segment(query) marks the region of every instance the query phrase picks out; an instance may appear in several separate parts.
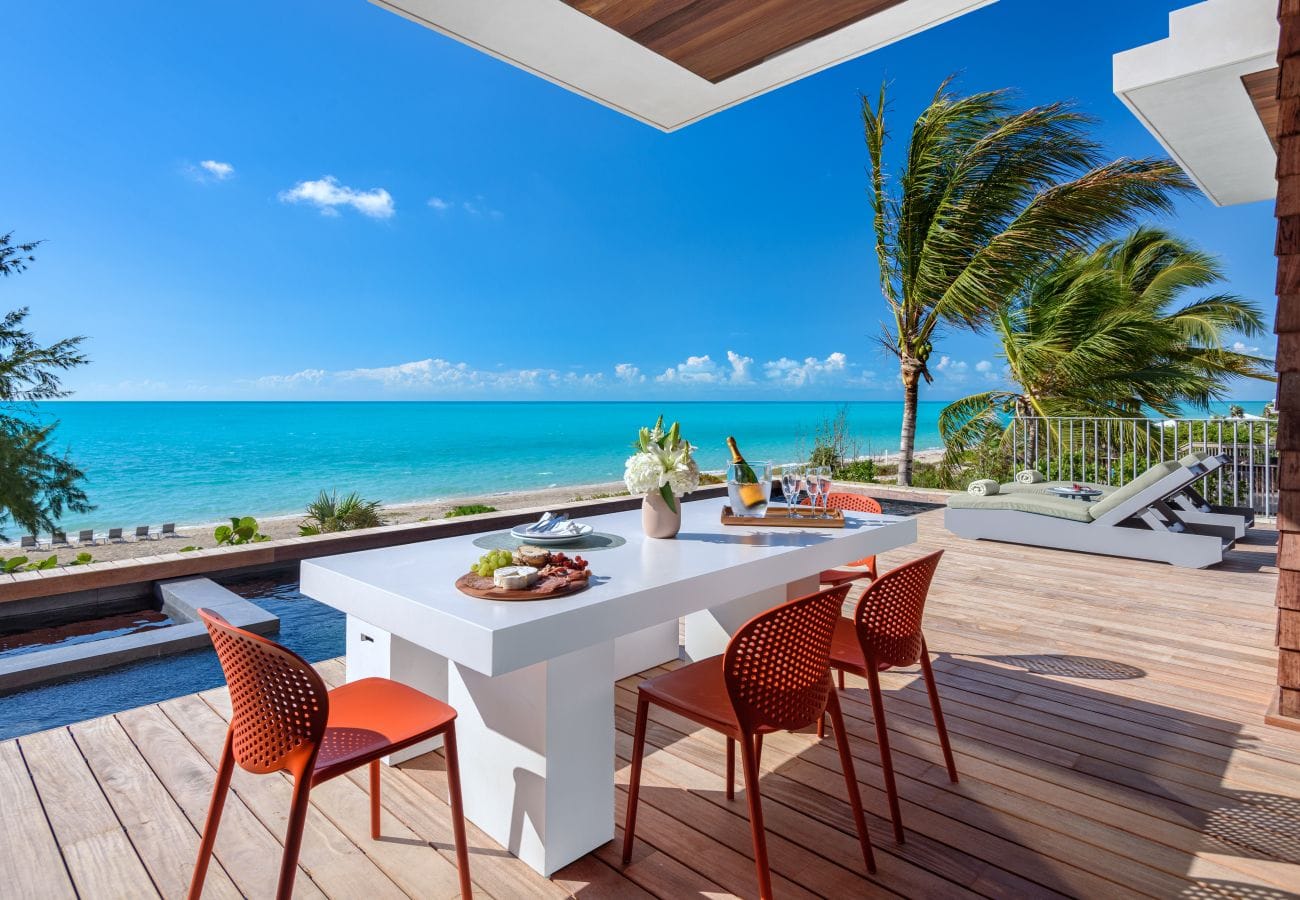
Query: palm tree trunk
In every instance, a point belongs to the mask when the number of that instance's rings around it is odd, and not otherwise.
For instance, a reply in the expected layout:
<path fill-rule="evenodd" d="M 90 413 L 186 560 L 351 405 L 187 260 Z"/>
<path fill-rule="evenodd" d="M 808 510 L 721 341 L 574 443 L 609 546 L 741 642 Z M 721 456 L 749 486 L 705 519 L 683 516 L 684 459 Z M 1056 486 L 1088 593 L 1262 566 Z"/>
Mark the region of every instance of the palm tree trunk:
<path fill-rule="evenodd" d="M 904 405 L 899 447 L 900 457 L 898 476 L 898 485 L 912 485 L 914 451 L 918 405 L 920 372 L 917 367 L 905 360 L 900 366 L 904 389 Z"/>

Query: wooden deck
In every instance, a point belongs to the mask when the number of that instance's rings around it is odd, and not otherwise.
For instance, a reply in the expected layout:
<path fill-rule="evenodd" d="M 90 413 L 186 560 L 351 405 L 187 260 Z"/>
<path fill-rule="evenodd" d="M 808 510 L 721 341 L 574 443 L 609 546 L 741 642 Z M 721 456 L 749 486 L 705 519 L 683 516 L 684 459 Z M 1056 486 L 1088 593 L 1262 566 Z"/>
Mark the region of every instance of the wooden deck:
<path fill-rule="evenodd" d="M 922 514 L 920 546 L 887 555 L 887 566 L 931 548 L 946 548 L 927 618 L 927 631 L 961 776 L 958 786 L 948 783 L 917 674 L 887 674 L 884 688 L 908 836 L 902 847 L 891 840 L 869 708 L 862 685 L 851 683 L 844 702 L 880 869 L 869 881 L 862 870 L 832 743 L 804 734 L 767 738 L 762 764 L 770 852 L 779 897 L 909 896 L 1282 897 L 1300 893 L 1300 734 L 1261 724 L 1274 682 L 1274 533 L 1255 530 L 1221 568 L 1199 571 L 955 539 L 945 531 L 938 511 Z M 0 743 L 0 892 L 7 897 L 180 897 L 185 893 L 229 708 L 220 689 Z M 652 715 L 636 856 L 624 870 L 611 843 L 545 881 L 471 827 L 472 878 L 482 896 L 751 896 L 756 888 L 743 795 L 724 799 L 722 738 L 657 709 Z M 433 754 L 384 773 L 384 840 L 369 840 L 363 773 L 317 788 L 302 852 L 299 897 L 450 897 L 456 893 L 442 760 Z M 209 896 L 270 896 L 289 804 L 289 781 L 237 772 L 207 886 Z M 617 782 L 626 784 L 636 678 L 618 689 Z M 343 678 L 337 659 L 320 666 L 329 681 Z"/>

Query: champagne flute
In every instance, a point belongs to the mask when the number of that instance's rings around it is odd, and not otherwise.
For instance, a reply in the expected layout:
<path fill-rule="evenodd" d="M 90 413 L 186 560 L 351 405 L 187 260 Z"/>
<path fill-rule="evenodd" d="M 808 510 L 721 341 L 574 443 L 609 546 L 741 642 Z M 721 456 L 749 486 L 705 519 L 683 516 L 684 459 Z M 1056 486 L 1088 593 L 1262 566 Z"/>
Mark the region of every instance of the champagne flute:
<path fill-rule="evenodd" d="M 782 489 L 789 515 L 795 515 L 794 510 L 797 504 L 797 494 L 799 486 L 799 478 L 798 467 L 792 465 L 782 468 Z"/>
<path fill-rule="evenodd" d="M 817 469 L 818 487 L 818 492 L 820 496 L 822 508 L 821 518 L 829 518 L 829 494 L 832 487 L 832 474 L 830 466 L 822 466 Z"/>

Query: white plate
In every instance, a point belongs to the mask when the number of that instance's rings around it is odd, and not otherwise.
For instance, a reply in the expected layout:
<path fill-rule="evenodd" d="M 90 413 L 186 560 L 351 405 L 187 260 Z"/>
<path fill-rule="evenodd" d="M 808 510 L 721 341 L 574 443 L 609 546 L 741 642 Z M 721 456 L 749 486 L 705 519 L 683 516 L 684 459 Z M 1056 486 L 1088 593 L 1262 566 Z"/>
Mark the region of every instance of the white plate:
<path fill-rule="evenodd" d="M 578 531 L 558 534 L 538 533 L 531 533 L 527 531 L 528 526 L 518 526 L 509 533 L 514 537 L 533 545 L 559 545 L 577 541 L 591 534 L 594 530 L 591 526 L 581 523 L 576 523 Z"/>

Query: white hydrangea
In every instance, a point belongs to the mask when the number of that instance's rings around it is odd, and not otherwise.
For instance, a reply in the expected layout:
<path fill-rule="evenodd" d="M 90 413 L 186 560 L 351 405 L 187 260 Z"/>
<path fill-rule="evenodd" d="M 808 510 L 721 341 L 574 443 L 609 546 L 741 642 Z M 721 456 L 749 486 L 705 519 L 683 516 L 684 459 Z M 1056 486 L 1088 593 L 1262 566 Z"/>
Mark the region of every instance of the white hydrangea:
<path fill-rule="evenodd" d="M 624 481 L 629 492 L 634 495 L 642 495 L 659 488 L 659 480 L 662 470 L 657 460 L 653 455 L 643 452 L 638 452 L 626 460 Z"/>

